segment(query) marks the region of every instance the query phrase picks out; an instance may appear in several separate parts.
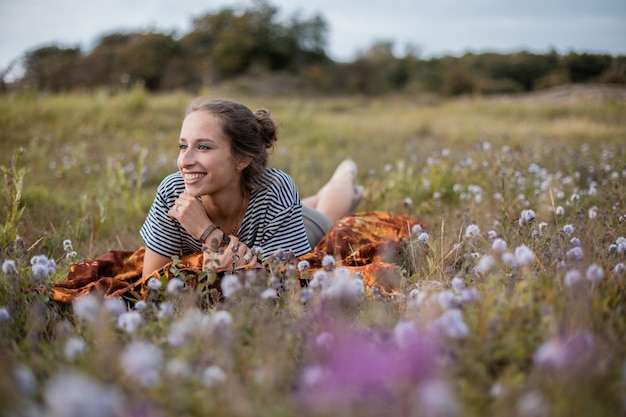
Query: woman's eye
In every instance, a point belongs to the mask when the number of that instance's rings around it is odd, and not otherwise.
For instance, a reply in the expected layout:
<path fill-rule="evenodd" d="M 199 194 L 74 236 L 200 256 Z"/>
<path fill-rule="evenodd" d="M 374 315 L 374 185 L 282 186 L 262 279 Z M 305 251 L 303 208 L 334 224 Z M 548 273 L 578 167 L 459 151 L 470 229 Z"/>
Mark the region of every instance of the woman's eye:
<path fill-rule="evenodd" d="M 204 144 L 200 144 L 202 145 L 198 145 L 198 149 L 201 150 L 207 150 L 211 149 L 210 147 Z"/>
<path fill-rule="evenodd" d="M 185 144 L 179 144 L 178 146 L 180 150 L 184 150 L 187 149 L 187 145 Z"/>

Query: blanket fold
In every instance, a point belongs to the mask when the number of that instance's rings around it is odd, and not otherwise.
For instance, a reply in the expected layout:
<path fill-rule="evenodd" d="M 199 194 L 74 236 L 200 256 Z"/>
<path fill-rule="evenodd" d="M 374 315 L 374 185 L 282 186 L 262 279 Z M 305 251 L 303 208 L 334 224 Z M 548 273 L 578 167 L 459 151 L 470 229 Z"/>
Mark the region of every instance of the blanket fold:
<path fill-rule="evenodd" d="M 402 273 L 394 262 L 401 244 L 410 238 L 412 228 L 418 224 L 424 228 L 423 224 L 408 215 L 399 215 L 378 211 L 373 211 L 346 216 L 338 221 L 316 246 L 312 252 L 297 258 L 297 261 L 307 261 L 311 267 L 306 271 L 311 277 L 317 269 L 323 269 L 323 258 L 328 255 L 333 256 L 335 260 L 335 268 L 344 267 L 351 273 L 360 274 L 367 290 L 371 290 L 375 285 L 383 295 L 390 295 L 397 291 Z M 75 263 L 71 266 L 66 280 L 54 284 L 52 298 L 58 302 L 68 303 L 80 295 L 95 292 L 106 297 L 124 297 L 139 301 L 147 295 L 146 282 L 153 276 L 171 278 L 175 275 L 172 269 L 173 261 L 148 275 L 142 276 L 143 260 L 146 248 L 142 247 L 134 251 L 112 250 L 95 258 Z M 187 255 L 176 261 L 176 269 L 188 276 L 196 276 L 202 272 L 202 252 Z M 222 273 L 229 269 L 225 267 L 215 272 Z M 187 282 L 193 285 L 194 279 Z"/>

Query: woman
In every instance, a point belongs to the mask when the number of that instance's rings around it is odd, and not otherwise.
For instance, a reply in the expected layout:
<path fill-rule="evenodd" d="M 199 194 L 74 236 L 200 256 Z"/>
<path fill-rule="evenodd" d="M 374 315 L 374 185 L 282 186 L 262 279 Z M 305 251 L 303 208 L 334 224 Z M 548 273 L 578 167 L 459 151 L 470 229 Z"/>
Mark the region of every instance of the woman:
<path fill-rule="evenodd" d="M 198 99 L 189 106 L 182 124 L 179 142 L 178 171 L 166 177 L 158 188 L 155 200 L 141 229 L 141 234 L 146 246 L 143 270 L 144 276 L 165 265 L 173 257 L 200 251 L 204 246 L 204 262 L 205 266 L 218 265 L 254 266 L 258 261 L 257 253 L 263 260 L 279 249 L 292 251 L 295 256 L 306 255 L 336 220 L 352 211 L 362 196 L 362 187 L 355 187 L 356 165 L 350 159 L 342 162 L 329 182 L 315 195 L 301 201 L 293 180 L 282 171 L 268 167 L 269 151 L 274 147 L 278 128 L 266 110 L 259 110 L 254 113 L 242 104 L 226 100 Z"/>

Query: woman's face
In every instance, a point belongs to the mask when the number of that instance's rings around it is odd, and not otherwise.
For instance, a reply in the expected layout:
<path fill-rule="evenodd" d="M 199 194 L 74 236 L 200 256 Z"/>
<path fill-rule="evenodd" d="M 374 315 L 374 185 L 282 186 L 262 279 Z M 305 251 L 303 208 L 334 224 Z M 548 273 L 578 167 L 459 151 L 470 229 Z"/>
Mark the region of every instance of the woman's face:
<path fill-rule="evenodd" d="M 179 145 L 180 149 L 177 164 L 185 182 L 187 192 L 197 197 L 205 195 L 215 196 L 225 191 L 239 190 L 241 172 L 246 163 L 238 162 L 231 153 L 230 141 L 223 133 L 220 120 L 211 113 L 201 110 L 197 110 L 186 116 L 182 124 Z"/>

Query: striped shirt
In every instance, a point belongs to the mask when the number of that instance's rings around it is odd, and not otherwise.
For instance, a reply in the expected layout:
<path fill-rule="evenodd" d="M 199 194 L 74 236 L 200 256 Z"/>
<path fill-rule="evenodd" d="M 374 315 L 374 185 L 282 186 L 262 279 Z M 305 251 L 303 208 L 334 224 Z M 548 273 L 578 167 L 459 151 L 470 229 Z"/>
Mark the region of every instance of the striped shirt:
<path fill-rule="evenodd" d="M 303 221 L 301 200 L 293 180 L 285 173 L 277 169 L 270 168 L 265 171 L 270 180 L 267 187 L 253 191 L 237 237 L 249 248 L 261 248 L 263 260 L 280 249 L 293 251 L 296 257 L 311 251 Z M 169 258 L 201 251 L 202 243 L 191 236 L 176 219 L 169 216 L 168 212 L 180 194 L 185 191 L 185 183 L 179 171 L 167 176 L 158 187 L 155 199 L 140 232 L 146 247 L 159 254 Z"/>

